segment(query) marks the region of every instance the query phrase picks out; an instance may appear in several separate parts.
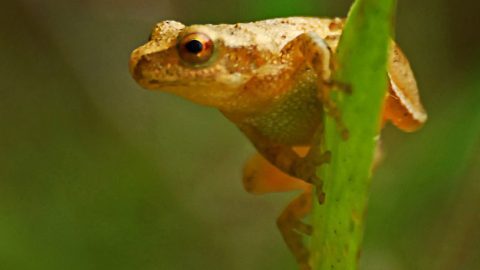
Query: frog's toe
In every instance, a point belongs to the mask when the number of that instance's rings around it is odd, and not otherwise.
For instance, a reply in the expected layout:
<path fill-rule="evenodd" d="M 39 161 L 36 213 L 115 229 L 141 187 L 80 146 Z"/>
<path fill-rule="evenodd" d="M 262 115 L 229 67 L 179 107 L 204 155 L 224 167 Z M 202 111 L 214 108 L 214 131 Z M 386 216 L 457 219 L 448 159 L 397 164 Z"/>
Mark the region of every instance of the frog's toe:
<path fill-rule="evenodd" d="M 333 89 L 339 90 L 346 94 L 350 94 L 349 95 L 352 93 L 353 89 L 352 85 L 349 83 L 344 82 L 337 79 L 332 79 L 327 82 L 327 83 L 330 88 Z"/>

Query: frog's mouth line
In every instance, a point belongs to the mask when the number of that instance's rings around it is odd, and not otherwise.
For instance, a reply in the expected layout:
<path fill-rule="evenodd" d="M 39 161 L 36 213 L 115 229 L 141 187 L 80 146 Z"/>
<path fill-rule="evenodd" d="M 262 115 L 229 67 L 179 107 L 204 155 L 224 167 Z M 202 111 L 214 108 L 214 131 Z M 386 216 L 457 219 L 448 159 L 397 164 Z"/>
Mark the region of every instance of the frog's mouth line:
<path fill-rule="evenodd" d="M 179 82 L 169 82 L 161 81 L 154 79 L 149 80 L 141 79 L 136 81 L 140 84 L 143 88 L 154 91 L 158 90 L 166 92 L 172 92 L 168 90 L 172 88 L 186 87 L 185 83 Z"/>
<path fill-rule="evenodd" d="M 150 86 L 147 88 L 158 88 L 172 86 L 182 86 L 183 84 L 179 82 L 162 82 L 158 80 L 154 79 L 150 79 L 152 80 L 148 80 L 146 84 L 143 84 Z"/>
<path fill-rule="evenodd" d="M 144 79 L 140 78 L 135 80 L 144 88 L 150 90 L 158 90 L 168 92 L 176 92 L 171 90 L 173 88 L 191 88 L 187 82 L 181 81 L 162 81 L 154 79 Z M 208 86 L 209 84 L 210 83 L 200 84 L 196 84 L 197 87 Z"/>

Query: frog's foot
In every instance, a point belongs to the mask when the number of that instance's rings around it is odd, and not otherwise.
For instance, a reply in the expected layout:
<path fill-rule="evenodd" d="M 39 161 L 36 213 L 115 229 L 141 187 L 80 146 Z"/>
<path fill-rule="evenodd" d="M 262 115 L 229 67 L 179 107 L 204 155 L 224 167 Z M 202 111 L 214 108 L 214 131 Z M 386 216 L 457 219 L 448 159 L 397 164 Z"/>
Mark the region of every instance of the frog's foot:
<path fill-rule="evenodd" d="M 277 220 L 277 225 L 282 235 L 282 236 L 288 247 L 295 257 L 302 270 L 310 270 L 309 261 L 310 254 L 303 241 L 304 235 L 312 235 L 312 227 L 302 222 L 302 219 L 311 211 L 312 203 L 311 191 L 306 191 L 292 201 L 284 210 Z"/>
<path fill-rule="evenodd" d="M 313 149 L 307 156 L 303 158 L 297 160 L 293 165 L 292 171 L 295 176 L 309 183 L 313 184 L 317 183 L 314 181 L 317 179 L 316 172 L 316 168 L 324 164 L 330 163 L 331 157 L 331 152 L 327 151 L 320 154 L 313 153 Z"/>
<path fill-rule="evenodd" d="M 325 200 L 325 194 L 322 189 L 323 185 L 323 182 L 317 174 L 316 172 L 317 168 L 323 164 L 328 164 L 331 159 L 331 152 L 329 151 L 316 155 L 314 152 L 310 151 L 308 155 L 303 158 L 298 160 L 298 163 L 294 164 L 294 174 L 301 179 L 309 183 L 313 184 L 316 188 L 316 193 L 318 201 L 321 205 Z"/>

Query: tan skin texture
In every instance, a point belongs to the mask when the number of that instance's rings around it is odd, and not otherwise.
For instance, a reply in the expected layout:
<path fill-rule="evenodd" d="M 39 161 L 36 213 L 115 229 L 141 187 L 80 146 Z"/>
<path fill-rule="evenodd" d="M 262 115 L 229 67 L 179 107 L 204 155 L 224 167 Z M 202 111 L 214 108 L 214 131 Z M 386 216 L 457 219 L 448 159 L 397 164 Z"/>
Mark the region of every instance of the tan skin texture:
<path fill-rule="evenodd" d="M 244 169 L 243 183 L 247 191 L 256 194 L 281 191 L 300 190 L 305 191 L 288 205 L 276 222 L 285 241 L 302 269 L 310 269 L 308 262 L 309 254 L 302 242 L 302 235 L 311 235 L 311 227 L 301 221 L 309 213 L 312 202 L 312 183 L 315 177 L 314 168 L 321 163 L 328 162 L 331 153 L 317 153 L 309 149 L 314 137 L 322 138 L 322 122 L 324 111 L 341 123 L 340 113 L 336 111 L 335 106 L 327 97 L 333 83 L 330 78 L 335 65 L 334 55 L 343 27 L 343 19 L 292 17 L 249 23 L 187 26 L 174 21 L 163 21 L 156 25 L 148 42 L 131 53 L 130 70 L 135 80 L 145 88 L 173 93 L 197 103 L 217 108 L 247 136 L 259 153 L 248 161 Z M 419 100 L 416 82 L 407 59 L 392 41 L 388 72 L 390 80 L 385 102 L 382 123 L 390 121 L 404 131 L 416 131 L 428 118 Z M 325 197 L 321 192 L 316 195 L 321 203 Z"/>

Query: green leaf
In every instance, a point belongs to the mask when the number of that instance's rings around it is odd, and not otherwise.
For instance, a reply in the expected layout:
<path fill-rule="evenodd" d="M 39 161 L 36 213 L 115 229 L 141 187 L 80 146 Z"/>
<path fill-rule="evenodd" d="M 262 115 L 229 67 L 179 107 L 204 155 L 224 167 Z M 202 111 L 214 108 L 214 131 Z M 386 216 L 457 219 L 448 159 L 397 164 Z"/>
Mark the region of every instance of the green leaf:
<path fill-rule="evenodd" d="M 339 89 L 332 91 L 332 97 L 341 112 L 341 118 L 349 134 L 348 139 L 342 139 L 339 128 L 332 117 L 325 117 L 325 135 L 322 142 L 317 142 L 315 146 L 332 152 L 332 159 L 330 163 L 316 168 L 323 181 L 323 189 L 326 195 L 325 204 L 314 206 L 313 217 L 314 232 L 311 244 L 311 263 L 314 269 L 338 269 L 345 270 L 357 268 L 364 228 L 364 221 L 369 192 L 372 161 L 380 127 L 381 108 L 387 86 L 387 60 L 396 0 L 357 0 L 351 8 L 336 55 L 337 70 L 334 75 L 335 80 L 351 86 L 351 95 Z"/>

